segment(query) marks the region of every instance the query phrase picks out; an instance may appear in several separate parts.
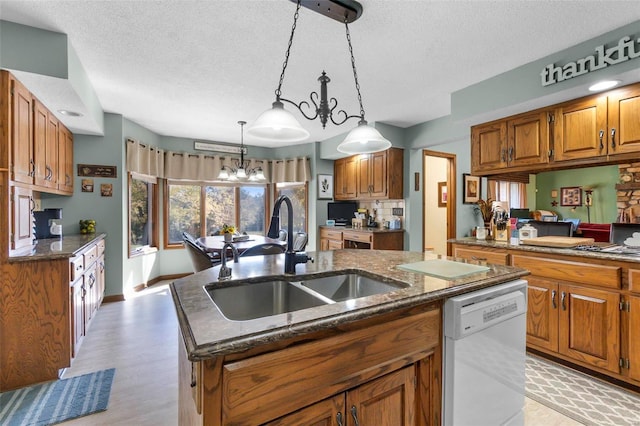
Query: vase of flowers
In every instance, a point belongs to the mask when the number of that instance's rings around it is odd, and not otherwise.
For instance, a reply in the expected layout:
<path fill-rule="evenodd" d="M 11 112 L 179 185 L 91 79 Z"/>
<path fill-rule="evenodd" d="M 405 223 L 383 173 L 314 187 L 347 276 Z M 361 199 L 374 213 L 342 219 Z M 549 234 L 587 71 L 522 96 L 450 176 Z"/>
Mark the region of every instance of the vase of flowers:
<path fill-rule="evenodd" d="M 226 242 L 231 242 L 236 231 L 236 227 L 232 225 L 228 225 L 225 223 L 222 228 L 221 231 L 222 236 L 223 235 L 225 243 Z"/>

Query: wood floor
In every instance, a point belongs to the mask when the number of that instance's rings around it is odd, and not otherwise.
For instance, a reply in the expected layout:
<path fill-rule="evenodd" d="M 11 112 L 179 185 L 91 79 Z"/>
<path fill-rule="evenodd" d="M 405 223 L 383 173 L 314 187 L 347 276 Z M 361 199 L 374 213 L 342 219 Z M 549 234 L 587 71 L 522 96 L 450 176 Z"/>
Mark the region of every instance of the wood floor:
<path fill-rule="evenodd" d="M 107 411 L 64 423 L 64 425 L 83 425 L 170 426 L 178 424 L 177 407 L 177 352 L 178 336 L 176 316 L 167 283 L 160 283 L 139 293 L 132 299 L 122 302 L 104 304 L 91 324 L 89 332 L 71 368 L 66 371 L 63 377 L 70 377 L 115 366 L 116 373 Z M 526 399 L 525 412 L 525 426 L 573 426 L 579 423 L 530 399 Z"/>

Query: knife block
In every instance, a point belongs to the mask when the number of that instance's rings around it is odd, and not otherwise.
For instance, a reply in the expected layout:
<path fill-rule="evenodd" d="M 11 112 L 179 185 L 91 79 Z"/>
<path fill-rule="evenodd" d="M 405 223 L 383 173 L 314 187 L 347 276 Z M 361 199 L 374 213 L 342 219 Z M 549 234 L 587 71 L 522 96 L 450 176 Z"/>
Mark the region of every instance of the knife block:
<path fill-rule="evenodd" d="M 509 231 L 508 227 L 502 230 L 498 230 L 495 224 L 493 227 L 493 239 L 496 241 L 502 241 L 506 242 L 509 241 Z"/>

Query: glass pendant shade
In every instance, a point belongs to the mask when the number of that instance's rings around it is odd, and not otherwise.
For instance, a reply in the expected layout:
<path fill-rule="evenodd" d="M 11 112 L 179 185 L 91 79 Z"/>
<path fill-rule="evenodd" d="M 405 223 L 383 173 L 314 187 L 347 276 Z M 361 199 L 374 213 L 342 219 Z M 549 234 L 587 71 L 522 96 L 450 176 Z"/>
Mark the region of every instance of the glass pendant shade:
<path fill-rule="evenodd" d="M 311 135 L 308 131 L 302 127 L 295 117 L 289 112 L 284 109 L 282 102 L 277 101 L 272 104 L 272 108 L 262 113 L 247 131 L 251 135 L 256 138 L 266 140 L 288 142 L 295 142 L 307 139 Z"/>
<path fill-rule="evenodd" d="M 376 152 L 385 150 L 391 147 L 391 142 L 383 137 L 376 129 L 368 125 L 366 121 L 362 120 L 355 129 L 350 132 L 342 143 L 337 147 L 337 151 L 348 154 L 363 154 Z"/>
<path fill-rule="evenodd" d="M 229 179 L 229 175 L 228 171 L 224 168 L 222 168 L 218 176 L 218 179 L 223 180 Z"/>
<path fill-rule="evenodd" d="M 247 178 L 247 175 L 245 169 L 242 167 L 241 167 L 237 169 L 236 173 L 236 177 L 239 179 L 243 179 Z"/>

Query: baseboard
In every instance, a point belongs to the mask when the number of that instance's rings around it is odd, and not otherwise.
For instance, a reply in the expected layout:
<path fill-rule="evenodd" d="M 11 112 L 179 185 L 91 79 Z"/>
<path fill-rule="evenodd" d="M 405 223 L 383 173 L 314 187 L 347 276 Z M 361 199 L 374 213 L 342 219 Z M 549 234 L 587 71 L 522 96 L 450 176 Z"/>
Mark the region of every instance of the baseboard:
<path fill-rule="evenodd" d="M 133 291 L 137 292 L 141 291 L 158 283 L 163 281 L 170 280 L 178 279 L 192 274 L 190 273 L 183 273 L 179 274 L 164 275 L 151 279 L 147 283 L 142 283 L 134 287 Z"/>
<path fill-rule="evenodd" d="M 123 294 L 118 294 L 116 295 L 112 295 L 104 296 L 102 303 L 107 303 L 120 302 L 125 301 L 125 298 Z"/>

